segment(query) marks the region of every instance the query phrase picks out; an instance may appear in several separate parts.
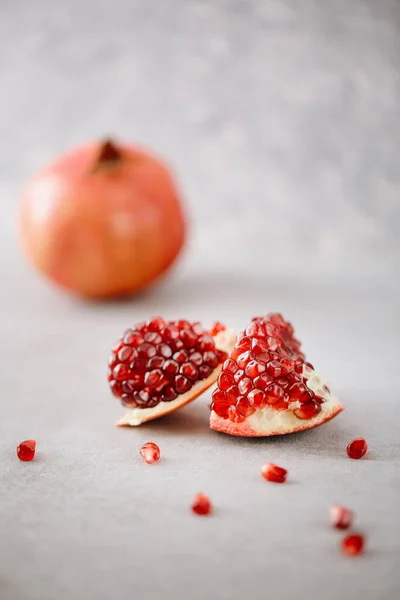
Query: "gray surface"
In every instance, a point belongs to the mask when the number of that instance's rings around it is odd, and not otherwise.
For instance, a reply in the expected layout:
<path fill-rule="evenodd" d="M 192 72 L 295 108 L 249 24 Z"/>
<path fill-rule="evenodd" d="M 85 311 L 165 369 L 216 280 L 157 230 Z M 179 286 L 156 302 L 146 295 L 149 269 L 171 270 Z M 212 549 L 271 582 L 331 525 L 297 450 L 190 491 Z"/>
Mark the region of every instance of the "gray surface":
<path fill-rule="evenodd" d="M 186 1 L 152 2 L 5 2 L 0 5 L 1 73 L 0 120 L 1 270 L 2 274 L 0 376 L 0 600 L 156 600 L 238 600 L 244 597 L 277 600 L 397 600 L 400 595 L 400 500 L 398 381 L 399 287 L 399 3 L 392 1 L 281 2 Z M 22 181 L 48 158 L 80 141 L 110 132 L 144 143 L 168 157 L 178 173 L 193 222 L 192 244 L 171 279 L 132 302 L 86 305 L 59 294 L 36 277 L 20 258 L 15 235 L 16 196 Z M 124 327 L 151 314 L 223 320 L 239 329 L 252 315 L 278 309 L 294 322 L 309 357 L 328 378 L 347 408 L 335 421 L 309 433 L 268 440 L 234 440 L 207 429 L 207 396 L 179 413 L 138 430 L 118 430 L 111 425 L 122 411 L 106 390 L 105 365 L 110 345 Z M 338 553 L 339 535 L 327 526 L 328 511 L 332 502 L 342 502 L 357 511 L 357 527 L 369 537 L 365 557 L 350 561 Z M 289 482 L 282 487 L 262 481 L 258 468 L 268 459 L 289 468 Z M 217 509 L 210 519 L 195 518 L 187 508 L 195 492 L 208 492 Z M 364 435 L 372 448 L 366 461 L 349 461 L 344 452 L 349 439 Z M 23 465 L 16 460 L 14 446 L 27 436 L 38 439 L 37 461 Z M 163 459 L 158 465 L 146 466 L 137 454 L 142 441 L 158 441 Z"/>

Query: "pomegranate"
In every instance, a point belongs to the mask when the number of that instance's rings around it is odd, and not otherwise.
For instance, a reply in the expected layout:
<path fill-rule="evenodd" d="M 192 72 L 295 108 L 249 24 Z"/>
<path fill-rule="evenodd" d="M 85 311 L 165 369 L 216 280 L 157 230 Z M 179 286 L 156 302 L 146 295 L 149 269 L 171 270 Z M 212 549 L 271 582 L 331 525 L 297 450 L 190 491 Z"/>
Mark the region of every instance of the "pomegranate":
<path fill-rule="evenodd" d="M 25 440 L 18 445 L 16 450 L 19 460 L 24 461 L 31 461 L 34 459 L 36 450 L 36 440 Z"/>
<path fill-rule="evenodd" d="M 85 297 L 103 298 L 132 293 L 142 288 L 160 276 L 174 262 L 184 242 L 185 224 L 178 193 L 170 173 L 161 161 L 141 149 L 107 140 L 75 149 L 44 168 L 29 181 L 23 193 L 20 212 L 20 227 L 22 243 L 31 262 L 43 273 L 59 285 Z"/>
<path fill-rule="evenodd" d="M 228 358 L 224 363 L 218 381 L 217 389 L 213 392 L 211 409 L 210 426 L 215 430 L 237 436 L 267 436 L 290 433 L 315 427 L 331 419 L 344 409 L 331 394 L 326 382 L 317 374 L 310 363 L 305 362 L 300 343 L 294 336 L 293 327 L 279 314 L 270 314 L 263 317 L 256 317 L 239 337 Z"/>
<path fill-rule="evenodd" d="M 221 327 L 213 328 L 213 337 L 197 322 L 193 323 L 183 320 L 167 322 L 159 316 L 144 323 L 140 323 L 125 332 L 114 347 L 109 362 L 108 378 L 112 392 L 130 411 L 116 424 L 135 426 L 171 412 L 193 400 L 214 383 L 220 372 L 222 363 L 235 342 L 236 336 L 234 332 Z"/>

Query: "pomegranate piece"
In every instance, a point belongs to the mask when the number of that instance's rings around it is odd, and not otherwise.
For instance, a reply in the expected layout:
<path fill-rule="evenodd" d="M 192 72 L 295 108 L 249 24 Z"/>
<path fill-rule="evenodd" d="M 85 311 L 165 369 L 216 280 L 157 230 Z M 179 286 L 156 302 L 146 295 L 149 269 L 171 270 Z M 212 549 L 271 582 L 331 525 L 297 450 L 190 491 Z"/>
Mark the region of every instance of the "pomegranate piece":
<path fill-rule="evenodd" d="M 361 554 L 364 550 L 365 543 L 365 539 L 363 535 L 358 533 L 354 533 L 345 537 L 341 542 L 341 546 L 343 553 L 349 556 L 357 556 Z"/>
<path fill-rule="evenodd" d="M 173 411 L 194 399 L 207 388 L 214 383 L 220 373 L 222 364 L 227 360 L 227 354 L 234 344 L 236 337 L 232 330 L 228 330 L 220 324 L 212 329 L 219 331 L 212 337 L 198 322 L 192 323 L 186 320 L 166 321 L 159 316 L 148 321 L 140 323 L 124 332 L 114 347 L 109 361 L 108 380 L 112 393 L 131 411 L 117 424 L 122 425 L 137 425 Z M 230 372 L 223 375 L 226 384 L 233 384 L 234 380 Z"/>
<path fill-rule="evenodd" d="M 192 510 L 195 514 L 204 516 L 205 515 L 209 515 L 212 511 L 212 505 L 208 497 L 204 493 L 200 493 L 195 496 L 192 506 Z"/>
<path fill-rule="evenodd" d="M 349 458 L 354 459 L 361 459 L 367 453 L 368 449 L 368 445 L 365 439 L 361 438 L 357 438 L 349 443 L 346 450 Z"/>
<path fill-rule="evenodd" d="M 330 510 L 330 518 L 332 527 L 339 529 L 347 529 L 352 526 L 353 521 L 354 513 L 350 510 L 340 505 L 333 505 Z"/>
<path fill-rule="evenodd" d="M 16 450 L 19 460 L 24 461 L 31 461 L 35 458 L 36 444 L 36 440 L 24 440 L 17 446 Z"/>
<path fill-rule="evenodd" d="M 155 443 L 151 442 L 146 442 L 148 443 L 143 444 L 140 450 L 140 453 L 143 458 L 148 464 L 152 464 L 160 459 L 160 449 Z"/>
<path fill-rule="evenodd" d="M 310 363 L 306 362 L 299 342 L 294 336 L 293 327 L 278 314 L 270 314 L 263 317 L 255 317 L 244 332 L 239 335 L 236 344 L 223 365 L 217 388 L 214 392 L 210 425 L 215 430 L 238 436 L 265 436 L 290 433 L 307 429 L 322 424 L 340 413 L 343 408 L 331 394 L 329 388 L 321 377 L 316 374 Z M 218 392 L 227 392 L 223 397 Z"/>
<path fill-rule="evenodd" d="M 261 472 L 264 478 L 268 481 L 279 483 L 282 483 L 286 481 L 287 474 L 287 470 L 271 463 L 265 463 L 262 467 Z"/>

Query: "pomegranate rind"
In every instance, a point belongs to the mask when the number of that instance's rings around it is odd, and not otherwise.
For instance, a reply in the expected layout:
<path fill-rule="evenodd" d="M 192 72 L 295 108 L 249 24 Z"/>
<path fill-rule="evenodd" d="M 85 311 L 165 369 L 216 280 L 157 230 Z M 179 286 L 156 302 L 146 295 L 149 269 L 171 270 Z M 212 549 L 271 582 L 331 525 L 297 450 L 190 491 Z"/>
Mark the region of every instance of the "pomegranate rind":
<path fill-rule="evenodd" d="M 210 425 L 211 429 L 234 436 L 247 437 L 265 437 L 277 435 L 284 435 L 310 429 L 322 425 L 335 417 L 343 410 L 343 406 L 339 402 L 328 390 L 329 389 L 325 381 L 316 372 L 305 366 L 303 373 L 307 387 L 314 391 L 318 391 L 319 395 L 323 397 L 324 401 L 321 407 L 321 411 L 314 417 L 306 420 L 297 418 L 293 411 L 296 407 L 292 405 L 289 410 L 279 411 L 271 407 L 267 406 L 257 411 L 241 423 L 235 423 L 228 419 L 220 417 L 212 410 L 210 420 Z"/>
<path fill-rule="evenodd" d="M 222 364 L 217 366 L 209 377 L 203 380 L 196 382 L 189 391 L 179 396 L 174 400 L 170 402 L 161 402 L 156 406 L 152 408 L 137 408 L 129 410 L 116 424 L 118 426 L 128 426 L 135 427 L 173 412 L 193 401 L 216 382 L 220 373 L 222 368 Z M 234 330 L 230 329 L 218 332 L 214 337 L 216 349 L 229 353 L 232 349 L 236 340 L 236 334 Z"/>

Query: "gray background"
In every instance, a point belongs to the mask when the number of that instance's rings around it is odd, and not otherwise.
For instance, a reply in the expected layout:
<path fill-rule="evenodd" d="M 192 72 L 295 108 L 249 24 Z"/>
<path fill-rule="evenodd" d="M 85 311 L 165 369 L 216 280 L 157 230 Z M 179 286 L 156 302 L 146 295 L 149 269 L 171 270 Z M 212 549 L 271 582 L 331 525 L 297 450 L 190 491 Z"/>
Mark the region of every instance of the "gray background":
<path fill-rule="evenodd" d="M 400 4 L 394 0 L 267 1 L 189 0 L 108 2 L 0 0 L 1 80 L 0 109 L 1 284 L 0 557 L 0 600 L 141 599 L 238 600 L 246 596 L 257 599 L 396 600 L 400 597 L 400 489 L 398 384 L 399 276 Z M 23 181 L 47 160 L 75 144 L 110 133 L 146 145 L 168 159 L 177 174 L 192 224 L 192 238 L 178 267 L 163 283 L 132 301 L 86 304 L 63 295 L 36 276 L 22 259 L 16 241 L 17 198 Z M 278 309 L 292 320 L 310 358 L 328 378 L 347 409 L 338 419 L 317 430 L 280 439 L 239 440 L 219 435 L 207 429 L 209 394 L 181 412 L 136 430 L 118 430 L 112 426 L 122 410 L 106 389 L 105 366 L 110 345 L 125 327 L 152 314 L 202 319 L 208 325 L 215 317 L 241 329 L 252 315 Z M 367 554 L 351 561 L 338 552 L 340 536 L 328 527 L 328 511 L 332 502 L 342 502 L 357 512 L 357 527 L 368 536 Z M 259 466 L 269 459 L 289 469 L 289 481 L 282 487 L 262 481 Z M 188 507 L 197 490 L 210 494 L 216 513 L 206 520 L 193 516 Z M 370 453 L 364 461 L 350 461 L 344 452 L 348 441 L 362 434 L 369 441 Z M 16 461 L 15 444 L 32 436 L 38 440 L 37 459 L 31 464 Z M 163 460 L 151 467 L 137 456 L 140 444 L 151 439 L 160 444 Z"/>

